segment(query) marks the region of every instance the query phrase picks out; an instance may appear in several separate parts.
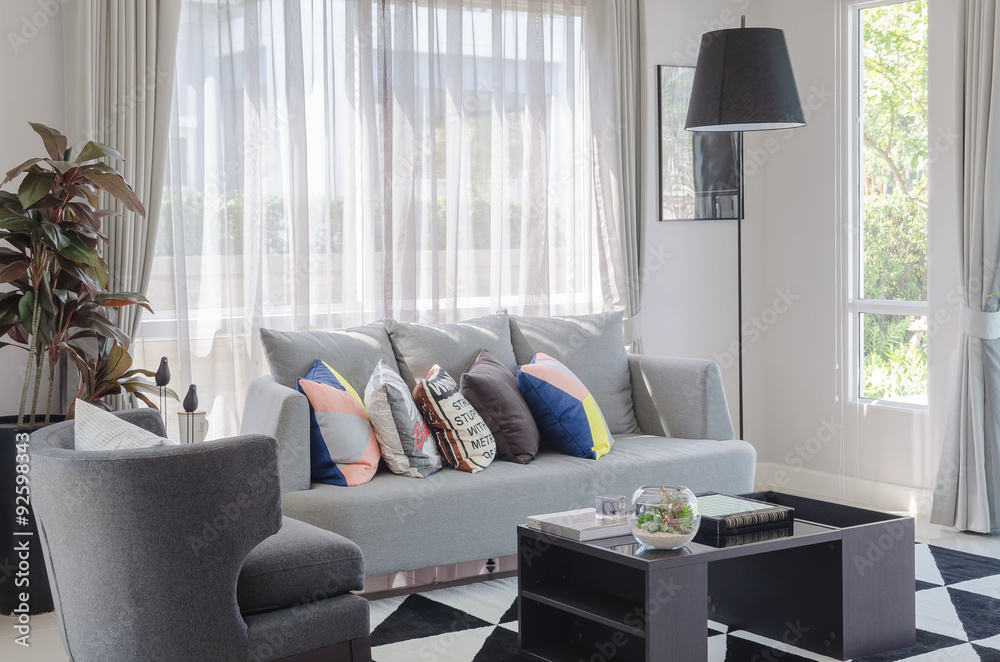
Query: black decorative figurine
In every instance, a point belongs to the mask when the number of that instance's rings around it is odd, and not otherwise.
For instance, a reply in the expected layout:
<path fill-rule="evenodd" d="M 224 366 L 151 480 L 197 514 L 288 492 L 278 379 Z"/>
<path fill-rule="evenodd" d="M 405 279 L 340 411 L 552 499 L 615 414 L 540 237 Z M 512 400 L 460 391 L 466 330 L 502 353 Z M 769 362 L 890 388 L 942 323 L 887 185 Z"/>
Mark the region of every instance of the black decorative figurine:
<path fill-rule="evenodd" d="M 182 404 L 184 408 L 185 412 L 192 413 L 196 411 L 198 406 L 198 399 L 196 385 L 191 384 Z"/>
<path fill-rule="evenodd" d="M 169 383 L 171 377 L 167 357 L 163 356 L 161 360 L 159 367 L 155 375 L 155 383 L 159 396 L 159 408 L 164 428 L 164 435 L 167 431 L 167 416 L 166 412 L 167 400 L 167 391 L 166 387 Z"/>
<path fill-rule="evenodd" d="M 191 384 L 187 393 L 182 403 L 184 411 L 190 415 L 185 417 L 186 421 L 189 441 L 195 439 L 195 418 L 193 414 L 198 409 L 198 399 L 196 385 Z"/>

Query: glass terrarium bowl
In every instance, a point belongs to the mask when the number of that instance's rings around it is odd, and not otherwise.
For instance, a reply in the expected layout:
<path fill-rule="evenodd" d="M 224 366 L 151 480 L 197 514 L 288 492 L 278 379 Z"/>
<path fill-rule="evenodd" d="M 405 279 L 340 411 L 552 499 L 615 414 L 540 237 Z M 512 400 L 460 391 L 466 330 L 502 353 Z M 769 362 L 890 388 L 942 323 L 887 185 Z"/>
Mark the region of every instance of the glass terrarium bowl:
<path fill-rule="evenodd" d="M 633 495 L 627 517 L 633 537 L 646 548 L 668 550 L 679 549 L 692 540 L 697 534 L 701 518 L 696 497 L 690 490 L 683 486 L 655 485 L 641 486 Z"/>

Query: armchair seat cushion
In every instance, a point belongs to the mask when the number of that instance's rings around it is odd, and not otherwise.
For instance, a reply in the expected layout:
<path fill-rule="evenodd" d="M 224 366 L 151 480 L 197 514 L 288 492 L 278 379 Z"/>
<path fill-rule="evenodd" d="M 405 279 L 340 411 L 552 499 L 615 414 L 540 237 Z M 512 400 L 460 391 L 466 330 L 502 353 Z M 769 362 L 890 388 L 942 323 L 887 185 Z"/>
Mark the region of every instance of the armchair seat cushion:
<path fill-rule="evenodd" d="M 242 614 L 253 614 L 281 609 L 304 603 L 316 602 L 363 588 L 364 566 L 362 552 L 356 544 L 339 535 L 284 516 L 279 532 L 266 539 L 249 553 L 240 573 L 237 586 L 237 601 Z"/>

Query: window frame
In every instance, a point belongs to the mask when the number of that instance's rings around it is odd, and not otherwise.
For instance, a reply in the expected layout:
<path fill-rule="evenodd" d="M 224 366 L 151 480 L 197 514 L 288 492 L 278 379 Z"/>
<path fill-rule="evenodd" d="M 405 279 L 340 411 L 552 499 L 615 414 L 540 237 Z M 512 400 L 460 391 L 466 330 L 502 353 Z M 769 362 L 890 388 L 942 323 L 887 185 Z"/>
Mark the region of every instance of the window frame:
<path fill-rule="evenodd" d="M 847 15 L 846 59 L 847 63 L 846 85 L 847 89 L 846 156 L 847 212 L 845 216 L 847 236 L 846 279 L 847 292 L 845 313 L 847 369 L 846 373 L 847 401 L 853 404 L 925 412 L 929 405 L 862 397 L 864 367 L 864 343 L 862 318 L 864 314 L 887 314 L 905 316 L 928 317 L 930 313 L 929 301 L 870 299 L 863 297 L 863 279 L 864 257 L 863 250 L 864 222 L 861 185 L 861 176 L 863 171 L 862 122 L 864 48 L 861 11 L 876 7 L 903 3 L 910 0 L 849 0 L 845 2 Z"/>

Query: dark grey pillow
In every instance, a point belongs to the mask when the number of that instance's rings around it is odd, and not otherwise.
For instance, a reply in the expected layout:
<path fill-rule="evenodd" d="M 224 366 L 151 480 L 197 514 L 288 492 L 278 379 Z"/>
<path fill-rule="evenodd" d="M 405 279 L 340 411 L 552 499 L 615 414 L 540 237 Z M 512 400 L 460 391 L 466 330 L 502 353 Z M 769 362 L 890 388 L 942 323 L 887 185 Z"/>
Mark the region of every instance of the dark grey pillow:
<path fill-rule="evenodd" d="M 543 352 L 562 363 L 574 373 L 593 395 L 604 416 L 612 434 L 632 434 L 640 431 L 634 415 L 628 359 L 624 348 L 621 311 L 586 315 L 559 317 L 530 317 L 510 316 L 510 331 L 512 344 L 518 365 L 529 364 L 536 353 Z"/>
<path fill-rule="evenodd" d="M 482 350 L 471 369 L 462 376 L 460 383 L 461 392 L 484 420 L 495 438 L 498 456 L 502 460 L 525 464 L 529 463 L 539 451 L 540 434 L 530 409 L 521 394 L 515 377 L 487 350 Z"/>
<path fill-rule="evenodd" d="M 395 358 L 383 322 L 377 322 L 369 325 L 334 331 L 286 332 L 262 328 L 260 333 L 265 355 L 275 382 L 295 390 L 297 379 L 305 376 L 315 361 L 319 359 L 334 367 L 359 394 L 364 392 L 370 377 L 381 358 L 391 368 L 397 370 Z"/>
<path fill-rule="evenodd" d="M 504 312 L 456 323 L 429 324 L 407 323 L 387 319 L 385 325 L 394 351 L 399 373 L 411 390 L 419 380 L 425 377 L 434 365 L 439 365 L 457 380 L 471 368 L 481 349 L 488 349 L 512 374 L 516 374 L 517 366 L 511 344 L 508 317 Z"/>

